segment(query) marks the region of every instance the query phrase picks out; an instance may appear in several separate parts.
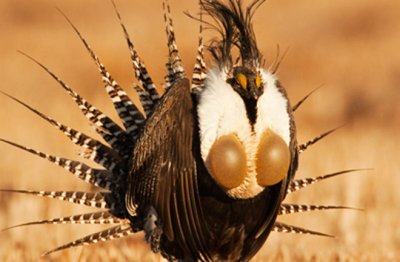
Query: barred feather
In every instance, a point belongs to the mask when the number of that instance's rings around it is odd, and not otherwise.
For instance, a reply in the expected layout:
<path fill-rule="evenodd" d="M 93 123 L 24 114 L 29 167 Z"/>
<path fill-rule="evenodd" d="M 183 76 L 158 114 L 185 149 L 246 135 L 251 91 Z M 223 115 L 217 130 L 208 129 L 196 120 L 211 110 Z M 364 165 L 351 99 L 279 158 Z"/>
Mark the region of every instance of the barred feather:
<path fill-rule="evenodd" d="M 207 76 L 206 69 L 206 65 L 204 59 L 204 46 L 202 32 L 203 28 L 202 19 L 202 12 L 200 12 L 200 25 L 199 40 L 196 59 L 196 63 L 195 63 L 193 72 L 191 90 L 192 88 L 192 92 L 197 93 L 204 87 L 204 82 Z"/>
<path fill-rule="evenodd" d="M 88 159 L 92 160 L 101 165 L 110 171 L 114 171 L 117 166 L 121 160 L 119 156 L 113 149 L 90 137 L 76 130 L 64 125 L 40 112 L 37 110 L 18 99 L 4 92 L 0 91 L 1 93 L 15 101 L 39 116 L 43 119 L 47 121 L 61 131 L 75 144 L 79 146 L 83 151 L 82 157 L 83 156 Z"/>
<path fill-rule="evenodd" d="M 337 127 L 321 134 L 318 136 L 312 139 L 305 143 L 298 146 L 299 152 L 300 153 L 304 152 L 308 147 L 314 144 L 322 139 L 326 137 L 335 131 L 336 131 L 340 128 L 344 126 L 343 125 L 338 127 Z"/>
<path fill-rule="evenodd" d="M 315 231 L 310 230 L 299 227 L 293 226 L 278 222 L 275 222 L 275 223 L 272 229 L 273 232 L 286 233 L 305 234 L 307 234 L 321 236 L 334 238 L 334 236 L 328 234 L 322 233 Z"/>
<path fill-rule="evenodd" d="M 150 221 L 145 221 L 145 226 L 136 215 L 136 208 L 139 204 L 135 202 L 128 212 L 125 198 L 127 177 L 131 163 L 134 144 L 148 117 L 152 114 L 160 97 L 144 63 L 139 56 L 124 24 L 113 0 L 112 1 L 115 12 L 122 28 L 129 50 L 134 73 L 140 85 L 133 84 L 133 87 L 138 94 L 145 114 L 143 115 L 125 92 L 113 78 L 78 30 L 66 16 L 60 11 L 76 33 L 94 61 L 100 73 L 107 92 L 124 126 L 121 127 L 74 91 L 51 71 L 35 59 L 21 52 L 43 69 L 62 86 L 77 104 L 82 112 L 109 145 L 104 144 L 47 116 L 21 101 L 7 94 L 4 94 L 47 121 L 60 130 L 75 144 L 83 149 L 82 156 L 102 165 L 105 169 L 95 169 L 81 162 L 47 154 L 0 138 L 0 141 L 21 149 L 48 160 L 65 169 L 81 179 L 92 184 L 109 190 L 110 192 L 93 193 L 74 191 L 41 191 L 19 190 L 0 190 L 0 192 L 20 193 L 58 199 L 73 203 L 108 210 L 30 222 L 9 227 L 4 230 L 23 226 L 45 224 L 119 224 L 100 232 L 97 232 L 58 247 L 43 254 L 47 255 L 60 250 L 82 245 L 87 245 L 124 237 L 144 228 L 147 240 L 149 236 L 146 227 L 147 222 L 155 223 L 152 217 L 147 217 Z M 254 11 L 266 0 L 254 0 L 246 10 L 242 8 L 240 0 L 230 0 L 228 6 L 217 0 L 200 0 L 200 5 L 217 23 L 217 27 L 222 35 L 222 40 L 212 42 L 209 48 L 217 63 L 232 65 L 231 49 L 236 46 L 241 55 L 236 62 L 238 66 L 249 65 L 258 69 L 262 61 L 262 57 L 257 47 L 251 21 Z M 178 80 L 186 76 L 182 62 L 178 52 L 170 9 L 169 0 L 163 0 L 163 6 L 169 56 L 166 64 L 165 89 L 169 88 Z M 203 24 L 201 11 L 200 14 L 200 27 L 198 47 L 191 88 L 193 93 L 198 93 L 204 86 L 204 82 L 207 76 L 207 70 L 204 58 L 204 46 L 202 34 Z M 354 209 L 346 206 L 319 205 L 281 204 L 278 215 L 292 214 L 317 210 L 346 209 Z M 287 190 L 287 195 L 315 183 L 341 174 L 359 171 L 364 169 L 351 169 L 312 178 L 299 179 L 291 181 Z M 275 221 L 272 231 L 301 234 L 308 234 L 331 237 L 330 235 Z M 198 235 L 183 245 L 183 249 L 189 247 L 188 253 L 197 253 L 196 248 L 200 247 L 199 255 L 203 256 L 203 242 L 193 243 L 199 239 L 199 231 L 194 230 L 187 235 Z M 296 148 L 300 153 L 338 129 L 339 127 L 322 134 Z M 295 112 L 318 88 L 308 94 L 292 107 Z M 184 210 L 183 216 L 196 218 L 195 209 Z M 151 245 L 152 251 L 159 251 L 159 238 L 154 237 L 157 244 Z M 190 230 L 192 226 L 188 223 L 199 224 L 198 221 L 183 221 Z M 188 185 L 188 176 L 184 176 L 181 186 Z M 199 259 L 209 260 L 208 253 L 204 252 L 204 257 Z M 143 199 L 147 199 L 148 192 L 144 189 Z M 175 209 L 174 216 L 182 215 Z M 186 234 L 182 230 L 178 230 L 178 234 Z M 238 18 L 231 21 L 231 16 Z M 279 67 L 279 60 L 274 71 Z M 193 189 L 187 194 L 194 194 Z M 172 259 L 169 254 L 162 254 Z"/>
<path fill-rule="evenodd" d="M 148 91 L 141 88 L 138 85 L 134 84 L 133 83 L 133 87 L 139 96 L 140 101 L 146 116 L 147 117 L 151 116 L 150 115 L 154 110 L 154 103 Z"/>
<path fill-rule="evenodd" d="M 289 185 L 287 190 L 287 194 L 289 194 L 297 191 L 308 186 L 326 179 L 337 176 L 343 174 L 359 171 L 366 171 L 371 169 L 351 169 L 349 170 L 345 170 L 325 175 L 316 177 L 314 178 L 308 178 L 293 180 Z"/>
<path fill-rule="evenodd" d="M 357 209 L 349 207 L 343 206 L 321 205 L 309 205 L 293 204 L 283 203 L 285 204 L 281 204 L 280 209 L 278 215 L 283 215 L 297 213 L 313 211 L 318 210 L 323 210 L 342 209 L 348 209 L 357 210 Z"/>
<path fill-rule="evenodd" d="M 9 227 L 2 230 L 5 231 L 14 228 L 33 225 L 50 224 L 118 224 L 123 220 L 114 216 L 108 211 L 101 211 L 97 212 L 76 215 L 50 219 L 46 220 L 35 221 L 21 224 Z"/>
<path fill-rule="evenodd" d="M 6 140 L 0 138 L 0 141 L 21 149 L 48 160 L 53 163 L 65 169 L 74 175 L 84 181 L 96 186 L 111 190 L 112 187 L 118 187 L 109 179 L 112 177 L 112 173 L 107 170 L 96 169 L 92 168 L 85 164 L 81 162 L 59 157 L 44 153 L 15 143 L 10 141 Z"/>
<path fill-rule="evenodd" d="M 171 14 L 170 8 L 168 0 L 163 0 L 164 19 L 166 27 L 166 31 L 168 42 L 169 56 L 169 60 L 167 64 L 168 75 L 166 77 L 167 81 L 166 84 L 166 88 L 168 88 L 178 79 L 185 77 L 185 73 L 181 58 L 180 58 L 175 38 L 175 36 Z"/>
<path fill-rule="evenodd" d="M 25 56 L 37 64 L 62 86 L 77 104 L 82 112 L 89 120 L 92 123 L 96 130 L 115 151 L 117 151 L 122 158 L 126 158 L 126 152 L 130 151 L 132 144 L 131 138 L 126 134 L 124 130 L 120 127 L 111 119 L 87 101 L 74 91 L 58 77 L 51 71 L 45 66 L 30 56 L 22 52 L 20 53 Z"/>
<path fill-rule="evenodd" d="M 173 71 L 172 66 L 170 62 L 167 62 L 166 65 L 167 73 L 164 78 L 164 89 L 167 90 L 172 86 L 174 81 L 175 81 L 175 76 Z"/>
<path fill-rule="evenodd" d="M 101 192 L 95 193 L 91 192 L 69 191 L 43 191 L 21 190 L 0 190 L 0 192 L 20 193 L 24 194 L 28 194 L 38 196 L 51 198 L 69 202 L 81 205 L 103 209 L 107 208 L 108 209 L 112 209 L 112 206 L 109 205 L 106 200 L 107 197 L 111 196 L 111 194 L 107 192 Z"/>
<path fill-rule="evenodd" d="M 147 92 L 149 94 L 151 103 L 151 107 L 153 107 L 159 99 L 160 97 L 152 80 L 150 76 L 144 63 L 139 56 L 130 38 L 126 28 L 123 22 L 120 14 L 118 10 L 114 1 L 112 1 L 113 6 L 123 31 L 130 53 L 132 63 L 135 75 L 139 82 L 142 86 Z"/>
<path fill-rule="evenodd" d="M 69 248 L 78 246 L 83 245 L 88 245 L 100 242 L 103 242 L 124 237 L 125 237 L 134 233 L 133 229 L 131 228 L 129 224 L 125 225 L 120 225 L 107 229 L 103 231 L 92 234 L 85 237 L 66 244 L 49 251 L 45 252 L 42 256 L 45 256 L 50 254 L 54 252 Z"/>
<path fill-rule="evenodd" d="M 142 114 L 135 105 L 130 99 L 125 92 L 113 78 L 102 63 L 78 30 L 65 14 L 60 11 L 64 17 L 73 29 L 80 39 L 91 56 L 97 66 L 102 78 L 106 91 L 111 99 L 118 114 L 125 127 L 127 133 L 130 134 L 133 139 L 137 136 L 139 130 L 144 122 L 144 118 Z"/>

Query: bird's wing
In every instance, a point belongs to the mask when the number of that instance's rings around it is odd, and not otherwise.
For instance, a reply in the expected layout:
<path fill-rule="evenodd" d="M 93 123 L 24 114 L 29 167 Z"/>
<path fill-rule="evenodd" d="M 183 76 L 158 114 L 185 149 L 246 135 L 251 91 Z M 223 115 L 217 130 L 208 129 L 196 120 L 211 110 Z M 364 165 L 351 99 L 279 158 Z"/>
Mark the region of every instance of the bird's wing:
<path fill-rule="evenodd" d="M 192 149 L 194 126 L 194 110 L 190 90 L 189 81 L 184 78 L 176 81 L 161 99 L 154 112 L 147 122 L 133 152 L 132 169 L 129 175 L 126 202 L 128 210 L 137 206 L 152 206 L 156 209 L 158 216 L 162 221 L 164 233 L 170 241 L 178 244 L 187 255 L 196 258 L 207 256 L 204 246 L 204 241 L 206 232 L 200 204 L 197 183 L 196 163 L 193 156 Z"/>

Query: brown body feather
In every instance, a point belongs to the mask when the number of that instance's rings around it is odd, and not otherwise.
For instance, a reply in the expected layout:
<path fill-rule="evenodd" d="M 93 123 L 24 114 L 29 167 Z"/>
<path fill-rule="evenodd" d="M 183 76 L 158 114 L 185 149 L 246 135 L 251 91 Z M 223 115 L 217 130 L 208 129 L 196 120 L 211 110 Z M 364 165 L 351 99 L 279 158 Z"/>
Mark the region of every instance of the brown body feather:
<path fill-rule="evenodd" d="M 246 261 L 251 259 L 263 245 L 270 232 L 284 232 L 325 236 L 330 235 L 274 221 L 278 215 L 318 210 L 345 208 L 341 206 L 281 204 L 286 195 L 328 178 L 358 170 L 346 170 L 318 177 L 294 180 L 300 153 L 335 130 L 328 131 L 304 144 L 297 146 L 295 123 L 292 113 L 306 99 L 302 100 L 292 108 L 288 102 L 286 109 L 290 118 L 290 166 L 287 176 L 278 184 L 267 187 L 256 196 L 248 199 L 235 199 L 227 195 L 214 181 L 208 172 L 201 157 L 196 108 L 199 94 L 203 88 L 207 75 L 203 54 L 203 41 L 200 35 L 192 84 L 186 77 L 178 51 L 168 2 L 164 0 L 164 6 L 169 55 L 167 64 L 166 89 L 164 96 L 159 96 L 144 64 L 137 53 L 118 12 L 118 16 L 129 48 L 135 75 L 140 85 L 135 86 L 145 111 L 144 115 L 140 112 L 113 78 L 75 26 L 67 19 L 83 43 L 99 70 L 107 91 L 124 126 L 120 126 L 73 90 L 45 66 L 28 56 L 58 82 L 65 91 L 69 94 L 105 141 L 107 145 L 54 120 L 12 96 L 7 95 L 63 132 L 72 142 L 84 150 L 83 156 L 101 165 L 105 169 L 96 169 L 80 162 L 57 157 L 34 150 L 4 139 L 0 141 L 51 161 L 83 180 L 109 191 L 96 193 L 69 191 L 0 190 L 0 192 L 13 192 L 53 198 L 107 210 L 92 213 L 31 222 L 15 226 L 70 223 L 79 224 L 96 223 L 117 225 L 101 232 L 92 234 L 52 250 L 45 254 L 71 247 L 90 244 L 127 236 L 139 231 L 144 231 L 153 251 L 162 253 L 166 259 L 192 261 L 199 260 L 208 261 L 213 260 Z M 249 63 L 251 68 L 256 67 L 261 63 L 261 55 L 257 48 L 251 21 L 254 12 L 264 0 L 256 0 L 244 11 L 239 0 L 229 0 L 228 5 L 218 0 L 210 1 L 200 0 L 201 8 L 219 23 L 222 39 L 212 43 L 210 51 L 220 66 L 224 63 L 232 64 L 231 47 L 239 47 L 242 63 Z M 285 91 L 278 83 L 279 91 L 286 97 Z"/>

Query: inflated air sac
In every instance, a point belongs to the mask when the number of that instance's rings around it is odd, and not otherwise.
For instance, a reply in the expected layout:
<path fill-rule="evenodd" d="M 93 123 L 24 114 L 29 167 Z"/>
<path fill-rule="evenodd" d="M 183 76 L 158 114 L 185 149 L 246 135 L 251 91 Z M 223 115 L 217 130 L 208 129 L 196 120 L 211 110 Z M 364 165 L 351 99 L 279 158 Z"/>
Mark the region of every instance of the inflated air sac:
<path fill-rule="evenodd" d="M 278 135 L 268 128 L 262 135 L 257 149 L 256 158 L 256 164 L 257 182 L 259 185 L 264 187 L 273 185 L 279 182 L 287 175 L 290 164 L 290 152 L 288 147 L 284 140 Z"/>
<path fill-rule="evenodd" d="M 230 134 L 222 136 L 214 143 L 209 152 L 206 163 L 210 173 L 216 183 L 224 189 L 227 190 L 237 187 L 242 184 L 243 181 L 246 176 L 247 168 L 247 161 L 245 152 L 241 142 L 235 134 Z"/>

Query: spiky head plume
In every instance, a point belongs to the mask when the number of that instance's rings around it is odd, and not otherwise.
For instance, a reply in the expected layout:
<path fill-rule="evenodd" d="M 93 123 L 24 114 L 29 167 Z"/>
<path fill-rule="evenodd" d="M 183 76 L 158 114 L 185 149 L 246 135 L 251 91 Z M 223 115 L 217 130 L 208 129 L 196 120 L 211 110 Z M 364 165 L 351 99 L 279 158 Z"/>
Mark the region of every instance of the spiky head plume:
<path fill-rule="evenodd" d="M 226 4 L 219 0 L 201 0 L 201 5 L 203 9 L 216 23 L 215 27 L 222 37 L 220 39 L 212 41 L 209 46 L 209 50 L 216 61 L 218 62 L 219 66 L 226 65 L 233 66 L 232 50 L 235 46 L 238 49 L 242 66 L 253 68 L 258 67 L 262 58 L 262 56 L 258 49 L 252 23 L 252 18 L 256 9 L 266 0 L 255 0 L 244 10 L 241 0 L 231 0 Z"/>

